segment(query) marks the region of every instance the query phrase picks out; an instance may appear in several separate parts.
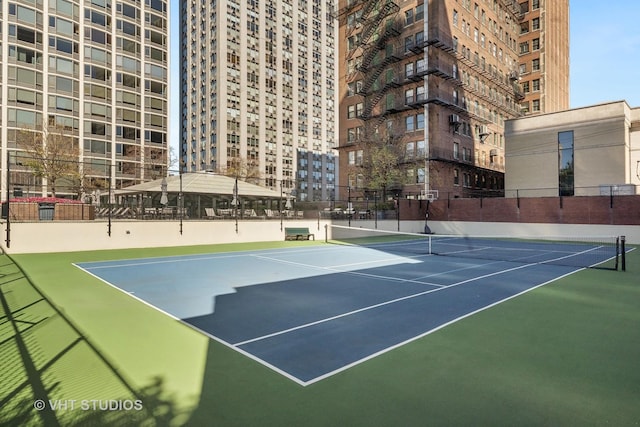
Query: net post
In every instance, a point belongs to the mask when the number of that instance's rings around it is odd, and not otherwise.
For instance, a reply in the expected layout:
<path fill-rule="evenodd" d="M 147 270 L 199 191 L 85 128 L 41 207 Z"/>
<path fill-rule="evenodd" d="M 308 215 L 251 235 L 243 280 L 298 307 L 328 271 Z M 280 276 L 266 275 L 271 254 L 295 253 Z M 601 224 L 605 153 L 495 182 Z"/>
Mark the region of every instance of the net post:
<path fill-rule="evenodd" d="M 626 236 L 622 235 L 624 236 L 620 236 L 620 240 L 621 258 L 621 269 L 622 271 L 626 271 L 626 247 L 625 249 L 626 243 Z"/>

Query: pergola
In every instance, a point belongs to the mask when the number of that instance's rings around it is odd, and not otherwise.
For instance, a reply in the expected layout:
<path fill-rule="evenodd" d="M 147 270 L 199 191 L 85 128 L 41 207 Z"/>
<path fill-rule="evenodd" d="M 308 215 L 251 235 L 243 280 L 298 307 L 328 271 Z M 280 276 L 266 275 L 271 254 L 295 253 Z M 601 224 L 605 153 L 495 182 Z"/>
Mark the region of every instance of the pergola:
<path fill-rule="evenodd" d="M 183 200 L 182 206 L 188 211 L 190 216 L 197 218 L 204 217 L 205 208 L 223 208 L 252 209 L 259 210 L 267 208 L 281 209 L 285 200 L 285 194 L 278 192 L 234 178 L 207 172 L 197 172 L 169 176 L 116 190 L 114 194 L 126 205 L 136 207 L 179 207 L 179 195 L 182 194 Z M 237 196 L 237 205 L 234 204 L 234 196 Z"/>

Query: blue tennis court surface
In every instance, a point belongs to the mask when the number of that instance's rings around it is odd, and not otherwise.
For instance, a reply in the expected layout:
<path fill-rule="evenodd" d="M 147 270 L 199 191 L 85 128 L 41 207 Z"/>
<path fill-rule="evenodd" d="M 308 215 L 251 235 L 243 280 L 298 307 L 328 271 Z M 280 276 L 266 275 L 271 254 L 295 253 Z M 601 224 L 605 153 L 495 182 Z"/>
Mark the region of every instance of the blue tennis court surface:
<path fill-rule="evenodd" d="M 77 264 L 80 268 L 131 295 L 184 322 L 303 385 L 310 384 L 437 330 L 450 323 L 575 271 L 578 267 L 458 258 L 443 256 L 395 253 L 375 248 L 326 244 L 294 248 L 87 263 Z"/>

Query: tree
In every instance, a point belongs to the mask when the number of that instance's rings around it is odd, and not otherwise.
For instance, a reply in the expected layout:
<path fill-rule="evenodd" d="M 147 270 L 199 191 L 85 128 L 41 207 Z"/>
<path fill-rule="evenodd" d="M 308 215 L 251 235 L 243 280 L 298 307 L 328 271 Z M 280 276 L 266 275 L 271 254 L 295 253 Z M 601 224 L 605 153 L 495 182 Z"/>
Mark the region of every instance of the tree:
<path fill-rule="evenodd" d="M 77 140 L 67 133 L 65 128 L 61 126 L 50 125 L 45 123 L 41 132 L 28 129 L 21 130 L 17 133 L 18 145 L 24 149 L 28 160 L 24 163 L 32 170 L 34 176 L 45 179 L 52 197 L 56 197 L 56 184 L 60 179 L 78 180 L 82 181 L 79 160 L 79 148 Z"/>
<path fill-rule="evenodd" d="M 364 186 L 369 189 L 382 189 L 382 197 L 386 199 L 388 189 L 400 189 L 407 179 L 406 168 L 404 160 L 404 147 L 402 134 L 394 132 L 392 127 L 381 129 L 377 127 L 365 126 L 360 136 L 359 145 L 362 150 L 362 158 L 349 168 L 349 175 L 361 175 Z"/>
<path fill-rule="evenodd" d="M 174 146 L 169 146 L 169 169 L 171 170 L 175 170 L 179 167 L 180 161 L 179 157 Z"/>
<path fill-rule="evenodd" d="M 226 176 L 238 178 L 238 179 L 255 184 L 259 183 L 261 176 L 258 161 L 256 160 L 249 160 L 238 156 L 228 158 L 227 166 L 220 171 L 220 173 Z"/>

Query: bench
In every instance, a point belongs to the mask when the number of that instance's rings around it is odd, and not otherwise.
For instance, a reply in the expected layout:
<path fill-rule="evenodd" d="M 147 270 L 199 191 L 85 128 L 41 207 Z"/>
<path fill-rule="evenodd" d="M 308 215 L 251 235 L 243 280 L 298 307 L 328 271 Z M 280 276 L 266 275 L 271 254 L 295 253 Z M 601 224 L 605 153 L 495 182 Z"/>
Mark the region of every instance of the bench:
<path fill-rule="evenodd" d="M 285 240 L 310 240 L 311 237 L 315 241 L 315 235 L 309 231 L 309 227 L 301 228 L 285 228 Z"/>

